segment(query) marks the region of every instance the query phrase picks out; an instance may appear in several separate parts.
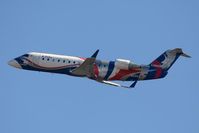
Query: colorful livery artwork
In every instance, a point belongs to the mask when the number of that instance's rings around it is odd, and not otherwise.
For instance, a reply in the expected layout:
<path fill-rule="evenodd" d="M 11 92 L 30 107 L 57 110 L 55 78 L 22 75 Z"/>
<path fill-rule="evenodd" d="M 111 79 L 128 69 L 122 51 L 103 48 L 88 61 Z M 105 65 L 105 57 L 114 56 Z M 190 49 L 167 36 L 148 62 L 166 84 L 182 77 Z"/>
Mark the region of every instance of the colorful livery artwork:
<path fill-rule="evenodd" d="M 80 77 L 87 77 L 98 82 L 107 84 L 120 87 L 130 88 L 134 87 L 139 80 L 147 80 L 163 78 L 167 75 L 169 69 L 175 62 L 179 56 L 190 57 L 190 56 L 184 53 L 181 48 L 177 48 L 172 50 L 168 50 L 161 55 L 151 63 L 147 65 L 138 65 L 134 63 L 129 60 L 121 59 L 117 59 L 114 61 L 105 61 L 97 60 L 96 58 L 98 54 L 99 50 L 97 50 L 90 58 L 85 58 L 70 56 L 59 55 L 43 53 L 32 52 L 25 54 L 10 61 L 7 63 L 10 65 L 17 68 L 28 70 L 47 72 L 63 74 Z M 135 81 L 131 86 L 125 86 L 112 82 L 113 80 L 126 81 Z"/>

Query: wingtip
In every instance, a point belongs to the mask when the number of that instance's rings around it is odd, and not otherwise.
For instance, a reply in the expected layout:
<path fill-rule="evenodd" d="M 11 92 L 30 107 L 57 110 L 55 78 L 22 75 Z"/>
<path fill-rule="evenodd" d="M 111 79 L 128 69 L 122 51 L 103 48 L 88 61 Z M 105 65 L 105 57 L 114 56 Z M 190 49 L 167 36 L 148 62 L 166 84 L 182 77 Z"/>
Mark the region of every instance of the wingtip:
<path fill-rule="evenodd" d="M 92 58 L 96 58 L 99 52 L 99 49 L 97 49 L 95 53 L 91 56 Z"/>

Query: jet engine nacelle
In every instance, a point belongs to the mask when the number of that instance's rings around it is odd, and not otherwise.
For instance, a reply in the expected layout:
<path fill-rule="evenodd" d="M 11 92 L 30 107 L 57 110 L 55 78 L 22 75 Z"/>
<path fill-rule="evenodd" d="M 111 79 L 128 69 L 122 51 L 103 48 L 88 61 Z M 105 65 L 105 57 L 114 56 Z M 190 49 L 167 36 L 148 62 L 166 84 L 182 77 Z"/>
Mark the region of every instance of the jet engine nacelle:
<path fill-rule="evenodd" d="M 116 68 L 120 69 L 127 70 L 137 67 L 139 67 L 139 66 L 133 63 L 129 60 L 121 59 L 116 59 L 115 64 Z"/>
<path fill-rule="evenodd" d="M 118 59 L 116 59 L 115 64 L 116 67 L 120 69 L 128 70 L 129 68 L 130 60 Z"/>

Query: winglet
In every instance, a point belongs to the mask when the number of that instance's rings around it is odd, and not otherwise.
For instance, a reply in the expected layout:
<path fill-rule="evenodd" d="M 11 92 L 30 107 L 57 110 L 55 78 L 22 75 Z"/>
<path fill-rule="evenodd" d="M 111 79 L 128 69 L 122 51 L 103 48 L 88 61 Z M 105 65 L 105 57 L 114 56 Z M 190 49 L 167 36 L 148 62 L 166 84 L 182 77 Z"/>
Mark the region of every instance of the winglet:
<path fill-rule="evenodd" d="M 136 80 L 130 87 L 130 88 L 134 88 L 138 80 Z"/>
<path fill-rule="evenodd" d="M 92 58 L 96 58 L 98 54 L 99 50 L 99 49 L 90 57 Z"/>

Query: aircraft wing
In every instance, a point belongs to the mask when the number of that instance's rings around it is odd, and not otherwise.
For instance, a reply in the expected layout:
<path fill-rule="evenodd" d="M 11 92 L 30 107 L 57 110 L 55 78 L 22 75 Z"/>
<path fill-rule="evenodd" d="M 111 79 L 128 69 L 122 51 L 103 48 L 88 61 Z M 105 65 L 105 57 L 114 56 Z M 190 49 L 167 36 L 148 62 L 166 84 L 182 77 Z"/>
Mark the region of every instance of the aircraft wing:
<path fill-rule="evenodd" d="M 97 55 L 98 55 L 99 50 L 97 50 L 91 57 L 86 59 L 79 67 L 71 71 L 71 73 L 79 76 L 83 76 L 94 77 L 93 68 L 93 64 L 95 63 Z"/>
<path fill-rule="evenodd" d="M 94 64 L 93 66 L 94 62 L 95 63 L 97 55 L 98 55 L 99 50 L 97 50 L 91 57 L 86 59 L 80 66 L 72 70 L 71 73 L 75 75 L 82 76 L 93 77 L 95 77 L 95 75 L 93 71 Z M 135 86 L 137 82 L 137 80 L 130 86 L 125 86 L 112 82 L 104 80 L 95 80 L 97 81 L 101 83 L 102 83 L 118 87 L 131 88 L 135 87 Z"/>
<path fill-rule="evenodd" d="M 113 82 L 102 80 L 104 81 L 99 81 L 99 82 L 110 85 L 118 87 L 129 88 L 134 88 L 137 82 L 137 80 L 130 86 L 124 86 Z"/>

